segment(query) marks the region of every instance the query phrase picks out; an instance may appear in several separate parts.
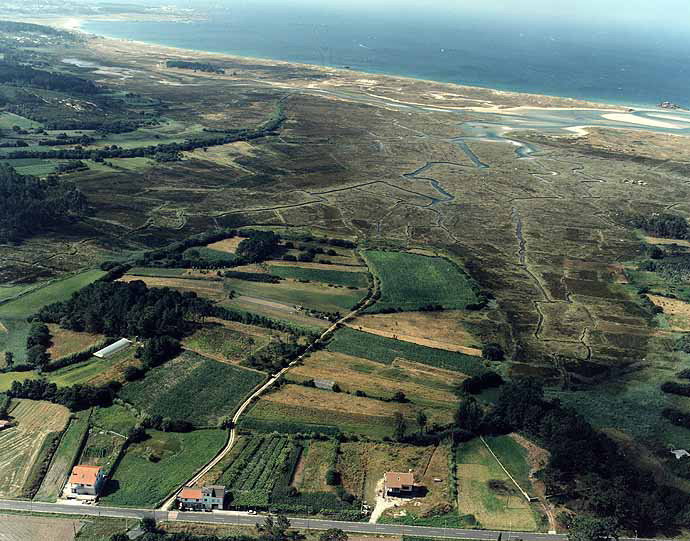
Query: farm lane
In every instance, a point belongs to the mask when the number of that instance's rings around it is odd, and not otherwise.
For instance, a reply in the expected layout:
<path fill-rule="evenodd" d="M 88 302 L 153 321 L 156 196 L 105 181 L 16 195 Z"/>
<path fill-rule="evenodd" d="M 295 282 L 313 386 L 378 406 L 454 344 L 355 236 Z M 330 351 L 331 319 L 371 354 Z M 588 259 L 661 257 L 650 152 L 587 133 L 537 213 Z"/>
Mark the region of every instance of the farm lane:
<path fill-rule="evenodd" d="M 314 351 L 316 344 L 324 341 L 328 336 L 345 323 L 376 302 L 379 285 L 374 279 L 374 287 L 364 303 L 358 308 L 348 313 L 322 332 L 316 340 L 310 344 L 300 356 L 274 375 L 266 382 L 252 393 L 239 407 L 232 418 L 232 426 L 228 441 L 224 448 L 190 480 L 182 486 L 191 487 L 196 483 L 224 458 L 232 449 L 237 438 L 237 424 L 240 417 L 248 407 L 268 389 L 274 385 L 288 370 L 302 361 L 306 356 Z M 176 489 L 162 504 L 158 509 L 165 510 L 170 509 L 174 503 L 179 489 Z"/>
<path fill-rule="evenodd" d="M 244 512 L 216 511 L 212 513 L 194 512 L 172 512 L 147 509 L 106 507 L 71 504 L 65 504 L 10 500 L 0 500 L 0 510 L 50 513 L 68 515 L 91 516 L 99 516 L 140 519 L 146 517 L 152 517 L 159 521 L 189 522 L 246 526 L 253 526 L 264 521 L 265 515 L 250 515 Z M 348 532 L 363 534 L 408 535 L 423 537 L 439 537 L 455 539 L 488 541 L 497 539 L 499 535 L 504 536 L 507 541 L 521 540 L 526 541 L 567 541 L 566 534 L 554 534 L 519 532 L 507 536 L 505 531 L 481 530 L 365 523 L 290 517 L 292 528 L 303 529 L 324 530 L 332 528 L 338 528 Z M 650 539 L 640 538 L 634 539 L 621 537 L 619 541 L 673 541 L 661 538 Z"/>

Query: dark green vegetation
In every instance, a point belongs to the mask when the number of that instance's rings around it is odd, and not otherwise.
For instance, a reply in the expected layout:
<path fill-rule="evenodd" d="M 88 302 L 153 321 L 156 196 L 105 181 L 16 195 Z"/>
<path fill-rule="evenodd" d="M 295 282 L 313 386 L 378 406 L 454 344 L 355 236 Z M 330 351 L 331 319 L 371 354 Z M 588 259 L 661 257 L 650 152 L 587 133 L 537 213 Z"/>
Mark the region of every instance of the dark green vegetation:
<path fill-rule="evenodd" d="M 663 213 L 655 213 L 649 216 L 638 216 L 633 218 L 632 222 L 634 226 L 642 229 L 650 235 L 657 237 L 673 239 L 688 239 L 688 224 L 686 218 L 677 214 Z"/>
<path fill-rule="evenodd" d="M 224 69 L 218 67 L 208 63 L 194 62 L 178 60 L 168 60 L 165 65 L 169 68 L 187 69 L 197 71 L 213 73 L 223 74 L 225 73 Z"/>
<path fill-rule="evenodd" d="M 283 278 L 290 278 L 302 281 L 313 281 L 355 288 L 366 288 L 368 281 L 366 273 L 356 272 L 349 272 L 325 269 L 317 269 L 297 267 L 279 266 L 274 265 L 269 267 L 271 273 Z"/>
<path fill-rule="evenodd" d="M 461 309 L 480 303 L 478 287 L 473 280 L 447 259 L 408 253 L 376 251 L 371 250 L 365 253 L 367 259 L 370 263 L 374 273 L 381 279 L 381 299 L 368 311 L 377 312 L 404 310 L 417 310 L 431 306 L 440 306 L 446 309 Z"/>
<path fill-rule="evenodd" d="M 12 167 L 0 163 L 0 242 L 17 242 L 48 227 L 62 224 L 85 213 L 87 204 L 84 195 L 71 183 L 42 182 L 35 178 L 18 174 Z"/>
<path fill-rule="evenodd" d="M 486 369 L 481 359 L 460 353 L 430 348 L 354 330 L 346 328 L 340 330 L 326 348 L 330 351 L 338 352 L 387 364 L 391 363 L 397 358 L 401 358 L 440 368 L 464 373 L 470 375 L 477 375 L 483 373 Z"/>
<path fill-rule="evenodd" d="M 253 388 L 263 381 L 264 376 L 257 372 L 211 360 L 190 352 L 186 352 L 177 358 L 149 371 L 144 379 L 126 384 L 120 393 L 121 397 L 146 414 L 187 421 L 197 426 L 217 426 L 224 417 L 231 416 L 234 410 L 245 398 Z"/>

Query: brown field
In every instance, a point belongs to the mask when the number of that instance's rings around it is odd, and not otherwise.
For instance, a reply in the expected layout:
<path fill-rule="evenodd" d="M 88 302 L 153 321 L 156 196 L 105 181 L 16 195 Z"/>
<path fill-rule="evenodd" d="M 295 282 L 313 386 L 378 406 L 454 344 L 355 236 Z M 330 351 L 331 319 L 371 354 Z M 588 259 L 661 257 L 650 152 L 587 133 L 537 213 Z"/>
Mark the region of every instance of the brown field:
<path fill-rule="evenodd" d="M 350 327 L 372 333 L 391 338 L 394 336 L 401 340 L 415 343 L 426 346 L 460 352 L 470 355 L 481 356 L 480 341 L 471 334 L 462 323 L 461 317 L 467 317 L 465 313 L 458 311 L 442 311 L 440 312 L 409 312 L 389 314 L 377 314 L 360 316 L 349 323 Z"/>
<path fill-rule="evenodd" d="M 409 430 L 414 430 L 417 407 L 410 403 L 385 402 L 380 400 L 312 388 L 294 384 L 288 384 L 262 397 L 249 413 L 250 417 L 271 421 L 288 419 L 296 423 L 336 426 L 346 433 L 364 434 L 379 438 L 392 435 L 392 419 L 395 412 L 400 412 L 407 420 Z M 425 408 L 429 423 L 449 423 L 453 416 L 450 410 Z"/>
<path fill-rule="evenodd" d="M 226 239 L 212 243 L 207 245 L 207 248 L 215 250 L 234 254 L 238 246 L 243 239 L 244 241 L 244 237 L 234 237 L 232 238 Z"/>
<path fill-rule="evenodd" d="M 129 366 L 141 367 L 141 360 L 134 358 L 135 350 L 133 350 L 127 355 L 123 355 L 122 358 L 119 357 L 110 364 L 105 370 L 87 382 L 91 385 L 104 385 L 111 381 L 117 381 L 121 383 L 125 383 L 124 374 L 125 369 Z"/>
<path fill-rule="evenodd" d="M 288 372 L 287 377 L 297 381 L 304 381 L 310 379 L 322 379 L 336 381 L 343 390 L 353 392 L 361 390 L 371 396 L 388 398 L 398 391 L 403 391 L 408 398 L 419 404 L 430 405 L 451 405 L 457 403 L 457 397 L 453 391 L 454 386 L 460 383 L 465 378 L 458 373 L 398 359 L 390 366 L 357 357 L 322 350 L 312 354 L 304 360 L 304 364 L 296 366 Z"/>
<path fill-rule="evenodd" d="M 223 283 L 220 281 L 202 280 L 178 278 L 150 277 L 145 277 L 126 275 L 119 280 L 121 281 L 128 282 L 140 280 L 144 282 L 149 287 L 167 287 L 178 290 L 182 292 L 195 292 L 201 297 L 214 301 L 219 301 L 227 299 L 227 294 L 223 289 Z"/>
<path fill-rule="evenodd" d="M 690 331 L 690 303 L 657 295 L 648 294 L 648 297 L 654 304 L 661 307 L 668 321 L 672 331 Z"/>
<path fill-rule="evenodd" d="M 52 359 L 56 360 L 66 356 L 86 350 L 95 345 L 104 339 L 104 335 L 82 332 L 77 332 L 65 329 L 56 324 L 48 324 L 52 337 L 52 344 L 48 351 Z"/>
<path fill-rule="evenodd" d="M 65 407 L 45 402 L 21 399 L 13 402 L 14 407 L 10 412 L 10 416 L 18 425 L 0 432 L 0 497 L 16 497 L 21 493 L 34 463 L 38 457 L 43 443 L 49 432 L 61 432 L 65 427 L 69 417 L 69 411 Z"/>
<path fill-rule="evenodd" d="M 79 532 L 83 524 L 82 521 L 64 518 L 56 518 L 40 516 L 10 515 L 0 515 L 0 540 L 5 541 L 71 541 L 75 539 L 75 533 Z"/>
<path fill-rule="evenodd" d="M 649 244 L 660 245 L 676 245 L 681 246 L 690 247 L 690 241 L 686 240 L 676 239 L 662 238 L 646 236 L 643 236 L 644 241 Z"/>
<path fill-rule="evenodd" d="M 246 296 L 238 296 L 231 300 L 223 303 L 223 305 L 232 308 L 240 309 L 263 315 L 272 318 L 285 320 L 294 324 L 323 329 L 329 327 L 330 323 L 326 320 L 313 318 L 301 312 L 298 312 L 291 306 Z"/>

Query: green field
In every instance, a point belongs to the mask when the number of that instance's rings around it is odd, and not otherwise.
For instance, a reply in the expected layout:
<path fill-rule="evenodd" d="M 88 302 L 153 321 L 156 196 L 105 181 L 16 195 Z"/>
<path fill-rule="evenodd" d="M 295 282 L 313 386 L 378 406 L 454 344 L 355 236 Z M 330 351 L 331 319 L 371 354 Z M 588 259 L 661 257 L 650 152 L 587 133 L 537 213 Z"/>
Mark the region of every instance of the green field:
<path fill-rule="evenodd" d="M 337 289 L 331 288 L 324 284 L 316 283 L 283 282 L 276 284 L 252 282 L 235 279 L 225 279 L 225 289 L 233 290 L 238 294 L 264 299 L 291 306 L 303 306 L 315 310 L 326 312 L 349 311 L 353 305 L 360 301 L 365 295 L 365 290 L 352 290 L 344 288 Z"/>
<path fill-rule="evenodd" d="M 24 284 L 26 285 L 6 286 L 0 286 L 0 302 L 10 299 L 18 295 L 37 287 L 37 284 Z"/>
<path fill-rule="evenodd" d="M 43 177 L 53 173 L 58 165 L 66 162 L 66 160 L 28 158 L 22 159 L 3 160 L 17 170 L 21 174 Z"/>
<path fill-rule="evenodd" d="M 508 435 L 493 437 L 487 437 L 484 439 L 503 465 L 515 479 L 521 487 L 529 494 L 531 485 L 529 478 L 530 468 L 528 462 L 527 450 Z"/>
<path fill-rule="evenodd" d="M 184 256 L 189 259 L 195 259 L 192 254 L 195 252 L 199 254 L 199 259 L 210 261 L 230 262 L 234 262 L 237 258 L 234 254 L 213 249 L 206 247 L 196 247 L 188 249 L 184 252 Z"/>
<path fill-rule="evenodd" d="M 0 392 L 4 392 L 10 389 L 11 385 L 13 381 L 23 381 L 29 379 L 38 379 L 38 374 L 32 370 L 28 372 L 16 372 L 0 373 Z"/>
<path fill-rule="evenodd" d="M 8 331 L 4 332 L 0 327 L 0 356 L 5 351 L 12 351 L 15 356 L 15 362 L 22 362 L 26 357 L 26 340 L 29 330 L 29 325 L 25 319 L 34 314 L 45 305 L 66 300 L 75 292 L 106 274 L 100 270 L 90 270 L 59 281 L 54 282 L 30 292 L 18 298 L 0 305 L 0 322 Z"/>
<path fill-rule="evenodd" d="M 304 268 L 295 266 L 287 266 L 269 265 L 269 273 L 284 278 L 289 278 L 299 280 L 305 280 L 349 287 L 362 288 L 366 288 L 368 284 L 367 274 L 360 272 L 352 272 L 323 269 Z"/>
<path fill-rule="evenodd" d="M 72 294 L 106 274 L 103 270 L 89 270 L 62 280 L 54 282 L 28 294 L 0 306 L 0 320 L 9 319 L 25 318 L 36 313 L 39 309 L 48 304 L 65 300 L 69 298 Z"/>
<path fill-rule="evenodd" d="M 8 130 L 9 129 L 16 125 L 24 129 L 29 129 L 42 127 L 40 123 L 18 115 L 8 112 L 0 112 L 0 129 Z"/>
<path fill-rule="evenodd" d="M 72 420 L 63 434 L 48 471 L 35 498 L 40 501 L 55 501 L 59 495 L 62 488 L 81 448 L 82 443 L 85 439 L 89 426 L 89 410 L 78 412 Z"/>
<path fill-rule="evenodd" d="M 481 359 L 460 353 L 426 347 L 408 342 L 400 341 L 347 328 L 342 328 L 336 332 L 334 339 L 327 345 L 327 350 L 363 358 L 390 365 L 396 358 L 402 358 L 440 368 L 464 373 L 468 375 L 475 375 L 486 371 Z"/>
<path fill-rule="evenodd" d="M 228 432 L 220 430 L 199 430 L 188 433 L 149 431 L 150 438 L 140 443 L 130 445 L 111 478 L 101 502 L 107 505 L 130 507 L 153 507 L 170 493 L 190 478 L 219 451 L 226 441 Z M 153 454 L 159 459 L 156 463 L 150 460 Z"/>
<path fill-rule="evenodd" d="M 191 422 L 198 426 L 215 426 L 224 417 L 232 415 L 236 408 L 257 385 L 263 381 L 265 376 L 258 372 L 219 362 L 191 352 L 186 352 L 178 357 L 148 372 L 147 376 L 142 380 L 126 384 L 119 395 L 140 410 L 151 415 L 158 415 Z"/>
<path fill-rule="evenodd" d="M 106 408 L 99 407 L 95 409 L 92 415 L 91 421 L 93 425 L 99 428 L 112 431 L 125 436 L 130 429 L 137 424 L 138 418 L 130 410 L 123 406 L 114 404 Z"/>
<path fill-rule="evenodd" d="M 373 312 L 389 309 L 416 310 L 430 304 L 441 305 L 446 309 L 463 309 L 469 304 L 478 302 L 475 283 L 455 265 L 446 259 L 401 252 L 367 251 L 364 255 L 373 271 L 381 280 L 381 299 L 367 311 Z"/>
<path fill-rule="evenodd" d="M 512 529 L 526 531 L 534 531 L 538 529 L 536 514 L 494 458 L 479 439 L 475 439 L 462 444 L 457 448 L 458 502 L 460 515 L 473 515 L 483 528 L 508 530 Z M 516 466 L 520 456 L 510 444 L 497 438 L 494 442 L 501 451 L 506 451 L 506 456 L 511 458 L 509 464 L 524 472 L 525 465 Z"/>
<path fill-rule="evenodd" d="M 61 387 L 71 386 L 77 384 L 84 384 L 98 376 L 112 364 L 112 359 L 101 359 L 93 356 L 92 358 L 84 362 L 68 366 L 47 374 L 47 379 Z"/>

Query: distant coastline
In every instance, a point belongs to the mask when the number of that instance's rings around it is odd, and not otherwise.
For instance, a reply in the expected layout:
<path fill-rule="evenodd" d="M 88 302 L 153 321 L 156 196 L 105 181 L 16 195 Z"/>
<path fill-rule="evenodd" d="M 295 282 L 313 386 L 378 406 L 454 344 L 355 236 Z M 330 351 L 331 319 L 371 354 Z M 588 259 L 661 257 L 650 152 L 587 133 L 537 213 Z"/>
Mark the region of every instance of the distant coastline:
<path fill-rule="evenodd" d="M 558 83 L 562 86 L 550 92 L 548 86 L 542 87 L 537 72 L 522 76 L 521 81 L 510 84 L 500 84 L 496 81 L 478 80 L 477 73 L 482 74 L 484 66 L 493 73 L 505 71 L 507 79 L 516 75 L 507 72 L 516 69 L 510 65 L 492 65 L 489 60 L 467 58 L 463 61 L 475 65 L 474 77 L 465 78 L 464 65 L 449 64 L 449 72 L 455 76 L 424 73 L 408 67 L 416 64 L 388 63 L 376 56 L 376 61 L 364 66 L 355 61 L 329 62 L 325 55 L 322 60 L 300 58 L 294 51 L 301 51 L 297 45 L 288 51 L 274 49 L 275 55 L 270 54 L 270 45 L 260 51 L 252 49 L 252 43 L 245 44 L 243 49 L 233 48 L 220 32 L 217 41 L 192 39 L 191 35 L 204 34 L 205 25 L 215 23 L 197 20 L 153 18 L 149 20 L 136 16 L 100 21 L 96 19 L 73 19 L 65 26 L 73 30 L 77 29 L 86 34 L 174 48 L 204 54 L 219 54 L 248 59 L 311 66 L 315 68 L 350 69 L 357 72 L 407 78 L 518 93 L 542 95 L 546 97 L 563 98 L 634 108 L 656 108 L 660 101 L 670 99 L 677 102 L 682 100 L 661 88 L 652 88 L 647 84 L 646 91 L 660 94 L 648 95 L 643 99 L 622 95 L 608 95 L 604 92 L 568 92 L 564 90 L 577 89 L 576 83 L 586 87 L 593 83 L 589 80 L 580 82 L 576 73 L 564 66 L 561 73 L 547 74 L 545 80 L 555 80 L 568 76 L 574 84 Z M 368 54 L 370 47 L 358 49 Z M 421 59 L 415 66 L 426 66 Z M 175 25 L 175 32 L 172 31 L 171 23 Z M 613 89 L 613 83 L 606 88 Z M 358 48 L 352 45 L 351 50 Z M 216 35 L 209 31 L 210 36 Z M 457 57 L 452 62 L 457 63 Z"/>

